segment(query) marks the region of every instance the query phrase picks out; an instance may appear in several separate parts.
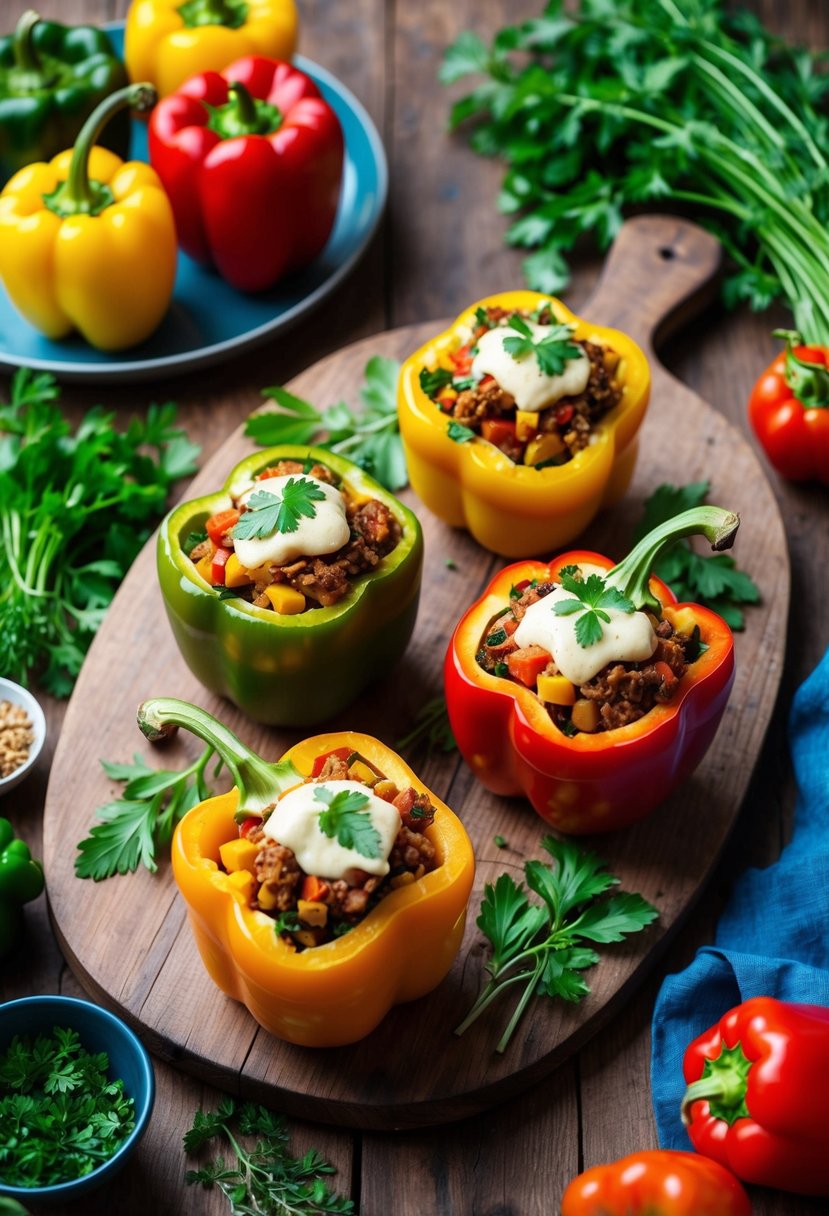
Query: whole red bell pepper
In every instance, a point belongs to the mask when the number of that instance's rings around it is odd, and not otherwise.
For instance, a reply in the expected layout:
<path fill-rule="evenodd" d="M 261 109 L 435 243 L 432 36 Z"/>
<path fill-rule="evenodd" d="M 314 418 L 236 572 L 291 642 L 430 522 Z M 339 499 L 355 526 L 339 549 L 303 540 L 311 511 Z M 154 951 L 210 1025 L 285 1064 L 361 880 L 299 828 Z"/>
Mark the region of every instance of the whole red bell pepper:
<path fill-rule="evenodd" d="M 768 997 L 756 997 L 725 1013 L 719 1022 L 691 1043 L 685 1054 L 683 1068 L 688 1087 L 682 1105 L 683 1117 L 696 1150 L 720 1162 L 743 1180 L 800 1194 L 829 1196 L 829 1122 L 826 1117 L 826 1096 L 829 1091 L 829 1008 L 787 1003 Z"/>
<path fill-rule="evenodd" d="M 197 261 L 213 265 L 232 286 L 244 291 L 262 290 L 274 285 L 284 274 L 307 264 L 321 251 L 334 227 L 342 175 L 344 144 L 339 120 L 309 77 L 286 62 L 249 56 L 234 63 L 220 73 L 210 71 L 193 77 L 154 109 L 149 126 L 149 157 L 171 200 L 181 248 Z"/>
<path fill-rule="evenodd" d="M 546 563 L 526 561 L 510 565 L 494 578 L 480 599 L 461 618 L 448 649 L 444 667 L 445 691 L 449 720 L 462 755 L 483 784 L 498 795 L 525 795 L 539 815 L 554 827 L 570 834 L 586 834 L 622 828 L 645 817 L 690 775 L 709 747 L 724 711 L 734 676 L 733 638 L 726 622 L 708 609 L 696 604 L 679 604 L 665 584 L 649 575 L 659 551 L 683 535 L 704 533 L 715 548 L 729 548 L 739 524 L 739 517 L 715 507 L 701 507 L 685 512 L 650 532 L 616 567 L 610 559 L 592 552 L 570 551 Z M 668 702 L 657 705 L 638 720 L 616 729 L 566 735 L 554 722 L 534 689 L 512 679 L 483 670 L 476 657 L 493 621 L 510 603 L 511 591 L 526 581 L 557 582 L 563 567 L 586 565 L 601 568 L 636 606 L 667 615 L 677 627 L 698 627 L 702 646 Z"/>
<path fill-rule="evenodd" d="M 751 1216 L 751 1203 L 744 1189 L 734 1176 L 714 1161 L 692 1153 L 667 1150 L 648 1150 L 629 1155 L 614 1162 L 594 1167 L 581 1174 L 569 1184 L 562 1199 L 561 1216 Z"/>
<path fill-rule="evenodd" d="M 829 485 L 829 347 L 801 345 L 799 334 L 792 331 L 775 331 L 775 336 L 787 338 L 786 350 L 780 353 L 754 385 L 749 401 L 749 420 L 771 464 L 784 476 L 793 480 L 816 480 Z"/>

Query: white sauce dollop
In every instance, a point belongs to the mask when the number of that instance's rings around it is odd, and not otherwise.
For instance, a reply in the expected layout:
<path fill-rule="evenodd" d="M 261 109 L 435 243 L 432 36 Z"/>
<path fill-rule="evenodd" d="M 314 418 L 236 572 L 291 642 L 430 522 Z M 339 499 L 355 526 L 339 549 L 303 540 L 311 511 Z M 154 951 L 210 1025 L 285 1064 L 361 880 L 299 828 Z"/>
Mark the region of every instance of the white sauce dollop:
<path fill-rule="evenodd" d="M 328 782 L 309 782 L 290 790 L 281 798 L 264 826 L 265 836 L 289 848 L 295 853 L 298 863 L 307 874 L 332 880 L 344 877 L 355 868 L 373 875 L 384 876 L 389 872 L 388 858 L 401 824 L 400 814 L 394 805 L 379 798 L 366 786 L 354 780 Z M 342 846 L 335 836 L 330 838 L 323 833 L 319 825 L 319 815 L 328 808 L 315 797 L 320 788 L 329 790 L 335 795 L 343 791 L 354 791 L 366 796 L 369 802 L 359 810 L 367 813 L 380 837 L 380 852 L 377 858 L 369 858 L 356 850 Z"/>
<path fill-rule="evenodd" d="M 345 503 L 342 493 L 334 487 L 307 474 L 292 474 L 261 479 L 241 495 L 239 500 L 243 505 L 255 493 L 262 490 L 281 498 L 283 489 L 289 480 L 305 479 L 325 494 L 324 500 L 312 503 L 316 512 L 314 518 L 300 517 L 296 531 L 288 533 L 274 532 L 270 536 L 245 539 L 234 539 L 235 552 L 242 566 L 249 570 L 269 563 L 283 565 L 300 557 L 333 553 L 347 543 L 351 531 L 346 518 Z"/>
<path fill-rule="evenodd" d="M 575 627 L 581 613 L 555 615 L 554 604 L 575 597 L 564 588 L 558 585 L 554 590 L 529 607 L 513 636 L 520 648 L 535 644 L 550 652 L 561 673 L 575 685 L 581 685 L 591 679 L 607 664 L 614 661 L 644 661 L 651 657 L 657 645 L 657 638 L 647 614 L 639 611 L 627 614 L 617 609 L 609 609 L 610 623 L 602 622 L 602 638 L 585 649 L 577 641 Z"/>
<path fill-rule="evenodd" d="M 501 388 L 513 396 L 518 409 L 525 411 L 539 411 L 553 405 L 563 397 L 577 395 L 585 391 L 590 375 L 590 361 L 584 353 L 566 363 L 561 375 L 550 376 L 542 372 L 534 352 L 516 359 L 504 348 L 504 339 L 522 336 L 508 324 L 487 331 L 478 341 L 478 351 L 472 363 L 472 374 L 477 377 L 491 374 Z M 527 321 L 535 342 L 540 341 L 550 333 L 553 327 L 540 325 Z"/>

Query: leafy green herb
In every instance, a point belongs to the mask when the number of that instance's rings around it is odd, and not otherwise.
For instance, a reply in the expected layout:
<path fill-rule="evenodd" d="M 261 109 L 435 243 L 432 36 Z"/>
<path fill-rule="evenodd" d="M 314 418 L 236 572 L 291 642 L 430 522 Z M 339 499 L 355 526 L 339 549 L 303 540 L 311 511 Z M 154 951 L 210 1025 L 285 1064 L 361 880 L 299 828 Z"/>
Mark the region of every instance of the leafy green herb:
<path fill-rule="evenodd" d="M 510 673 L 508 663 L 500 661 L 493 666 L 493 675 L 503 678 L 508 677 Z"/>
<path fill-rule="evenodd" d="M 58 406 L 59 390 L 53 377 L 22 369 L 12 377 L 10 402 L 0 409 L 0 672 L 24 685 L 32 676 L 57 697 L 69 695 L 85 655 L 128 568 L 165 510 L 173 482 L 194 472 L 198 450 L 175 425 L 176 408 L 171 404 L 150 406 L 144 419 L 133 419 L 125 431 L 116 430 L 113 415 L 97 407 L 87 411 L 81 425 L 74 432 Z"/>
<path fill-rule="evenodd" d="M 289 1151 L 289 1138 L 284 1119 L 261 1106 L 247 1103 L 238 1108 L 232 1099 L 224 1098 L 214 1112 L 196 1112 L 192 1127 L 184 1137 L 185 1153 L 194 1154 L 212 1141 L 226 1142 L 236 1160 L 226 1161 L 222 1155 L 201 1169 L 188 1171 L 184 1179 L 188 1185 L 199 1183 L 207 1190 L 216 1185 L 229 1201 L 231 1216 L 316 1216 L 321 1213 L 349 1214 L 355 1210 L 352 1201 L 330 1191 L 325 1178 L 337 1172 L 315 1149 L 311 1149 L 301 1158 L 294 1158 Z M 245 1147 L 240 1137 L 256 1138 L 254 1147 Z"/>
<path fill-rule="evenodd" d="M 274 931 L 278 937 L 285 933 L 290 934 L 299 932 L 302 928 L 295 910 L 287 910 L 279 914 L 274 920 Z"/>
<path fill-rule="evenodd" d="M 475 312 L 475 321 L 477 327 L 486 327 L 486 329 L 490 329 L 494 327 L 494 323 L 490 318 L 486 310 L 482 307 L 478 307 Z"/>
<path fill-rule="evenodd" d="M 313 503 L 325 500 L 324 490 L 313 481 L 304 477 L 289 477 L 279 494 L 263 490 L 256 490 L 245 503 L 246 508 L 231 532 L 235 541 L 267 537 L 277 533 L 288 534 L 297 531 L 301 518 L 315 519 L 316 509 Z"/>
<path fill-rule="evenodd" d="M 683 538 L 658 558 L 653 571 L 668 584 L 681 602 L 701 603 L 719 614 L 734 631 L 744 629 L 745 617 L 740 605 L 759 603 L 760 591 L 751 578 L 737 568 L 734 558 L 727 554 L 700 555 L 693 550 L 689 542 Z M 702 504 L 708 496 L 709 482 L 702 481 L 679 487 L 668 484 L 660 485 L 645 502 L 644 513 L 634 533 L 634 539 L 638 540 L 656 526 L 683 511 Z"/>
<path fill-rule="evenodd" d="M 472 32 L 462 34 L 446 53 L 440 77 L 446 84 L 473 75 L 483 79 L 452 107 L 452 126 L 475 119 L 469 140 L 478 154 L 502 157 L 508 166 L 497 205 L 513 217 L 507 242 L 533 251 L 523 265 L 530 286 L 554 295 L 569 282 L 568 255 L 585 233 L 594 233 L 602 249 L 612 242 L 628 209 L 665 205 L 665 200 L 690 205 L 729 250 L 732 268 L 723 288 L 727 304 L 745 300 L 762 310 L 776 297 L 785 297 L 807 342 L 829 341 L 829 167 L 825 112 L 829 82 L 825 55 L 788 46 L 742 6 L 719 0 L 576 0 L 548 0 L 539 17 L 499 30 L 489 46 Z"/>
<path fill-rule="evenodd" d="M 182 548 L 183 552 L 189 555 L 197 546 L 208 539 L 208 534 L 204 531 L 191 531 L 185 537 L 182 543 Z"/>
<path fill-rule="evenodd" d="M 422 368 L 419 374 L 420 387 L 428 397 L 433 398 L 438 395 L 441 390 L 451 384 L 453 379 L 452 370 L 438 368 L 432 371 Z"/>
<path fill-rule="evenodd" d="M 609 623 L 610 617 L 607 610 L 616 610 L 628 614 L 635 612 L 635 606 L 619 589 L 610 585 L 598 574 L 591 574 L 584 580 L 577 578 L 565 568 L 560 571 L 559 580 L 564 589 L 573 593 L 575 599 L 559 600 L 552 605 L 555 615 L 571 615 L 578 612 L 582 614 L 575 625 L 576 640 L 582 648 L 587 648 L 600 640 L 603 634 L 602 622 Z"/>
<path fill-rule="evenodd" d="M 111 1157 L 134 1128 L 134 1102 L 125 1094 L 123 1080 L 108 1077 L 109 1061 L 105 1053 L 90 1054 L 83 1046 L 75 1029 L 54 1027 L 51 1035 L 15 1036 L 0 1059 L 0 1176 L 6 1186 L 45 1187 L 85 1176 Z"/>
<path fill-rule="evenodd" d="M 496 647 L 501 645 L 507 641 L 507 634 L 505 628 L 499 627 L 486 637 L 485 644 L 488 647 Z"/>
<path fill-rule="evenodd" d="M 456 561 L 452 557 L 448 557 L 444 559 L 444 564 L 446 568 L 451 571 L 457 571 L 459 567 L 458 566 Z"/>
<path fill-rule="evenodd" d="M 359 392 L 363 409 L 354 412 L 343 400 L 319 412 L 315 406 L 280 387 L 265 388 L 263 395 L 271 399 L 277 408 L 268 407 L 253 414 L 246 423 L 245 433 L 261 446 L 314 443 L 347 457 L 362 467 L 392 492 L 401 489 L 409 482 L 398 425 L 396 392 L 400 366 L 397 360 L 375 356 L 364 367 L 364 383 Z"/>
<path fill-rule="evenodd" d="M 191 765 L 180 771 L 158 770 L 149 767 L 137 752 L 131 765 L 100 761 L 106 774 L 113 781 L 124 783 L 123 797 L 97 808 L 96 815 L 102 822 L 92 827 L 89 836 L 78 844 L 78 855 L 75 860 L 75 873 L 80 878 L 91 878 L 98 882 L 114 875 L 135 871 L 141 863 L 152 872 L 156 871 L 156 850 L 169 844 L 175 826 L 187 811 L 212 794 L 204 774 L 214 754 L 209 746 Z M 220 762 L 213 771 L 216 777 L 221 767 Z"/>
<path fill-rule="evenodd" d="M 368 796 L 353 790 L 341 790 L 337 792 L 324 785 L 318 785 L 314 793 L 314 797 L 328 808 L 319 814 L 319 828 L 329 838 L 336 838 L 344 848 L 353 849 L 367 858 L 376 858 L 380 856 L 381 840 L 369 814 L 365 809 L 369 804 Z"/>
<path fill-rule="evenodd" d="M 540 843 L 555 864 L 532 859 L 524 864 L 527 886 L 542 900 L 535 903 L 522 884 L 517 885 L 509 874 L 501 874 L 493 885 L 487 882 L 477 924 L 492 946 L 492 955 L 485 968 L 490 978 L 464 1021 L 454 1031 L 461 1035 L 497 997 L 517 984 L 522 993 L 496 1049 L 504 1052 L 528 1004 L 535 994 L 577 1001 L 590 991 L 581 972 L 599 962 L 599 955 L 580 941 L 602 944 L 622 941 L 626 935 L 640 931 L 657 917 L 657 910 L 638 894 L 618 894 L 596 901 L 620 880 L 607 872 L 604 861 L 568 841 L 545 836 Z"/>
<path fill-rule="evenodd" d="M 499 834 L 494 836 L 493 841 L 496 846 L 500 849 L 509 847 L 507 840 L 501 835 Z"/>
<path fill-rule="evenodd" d="M 550 333 L 540 340 L 535 340 L 531 328 L 520 315 L 516 314 L 509 319 L 509 327 L 521 336 L 507 336 L 503 342 L 504 348 L 514 360 L 519 361 L 534 354 L 542 373 L 549 376 L 561 375 L 568 361 L 586 357 L 581 347 L 572 340 L 574 325 L 562 324 L 553 326 Z"/>
<path fill-rule="evenodd" d="M 413 752 L 425 746 L 428 755 L 437 752 L 448 753 L 458 748 L 449 722 L 445 698 L 442 694 L 427 702 L 418 712 L 414 728 L 406 735 L 398 740 L 395 745 L 399 751 L 411 750 Z"/>
<path fill-rule="evenodd" d="M 468 427 L 455 421 L 450 421 L 447 430 L 448 437 L 454 442 L 459 443 L 463 443 L 468 442 L 475 438 L 475 432 Z"/>

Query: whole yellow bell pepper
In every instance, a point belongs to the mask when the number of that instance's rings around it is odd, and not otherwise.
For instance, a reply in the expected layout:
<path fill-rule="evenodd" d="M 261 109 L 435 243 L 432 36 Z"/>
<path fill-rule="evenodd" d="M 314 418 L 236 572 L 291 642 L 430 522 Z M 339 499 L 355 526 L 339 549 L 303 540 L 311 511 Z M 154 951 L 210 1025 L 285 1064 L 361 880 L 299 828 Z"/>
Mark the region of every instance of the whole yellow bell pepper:
<path fill-rule="evenodd" d="M 162 739 L 180 725 L 214 746 L 233 776 L 235 788 L 225 795 L 208 799 L 188 812 L 176 828 L 172 849 L 173 873 L 185 902 L 197 946 L 210 976 L 223 992 L 244 1004 L 261 1026 L 280 1038 L 302 1046 L 337 1046 L 355 1042 L 372 1031 L 393 1005 L 422 997 L 438 985 L 448 972 L 461 945 L 474 873 L 474 858 L 469 838 L 459 819 L 423 785 L 399 756 L 375 738 L 350 731 L 314 736 L 292 747 L 278 764 L 268 764 L 245 748 L 234 734 L 201 709 L 173 698 L 146 701 L 138 711 L 139 726 L 150 739 Z M 250 907 L 245 887 L 219 867 L 220 847 L 238 838 L 238 820 L 269 808 L 282 793 L 312 774 L 315 760 L 341 747 L 359 753 L 402 789 L 410 787 L 427 794 L 436 811 L 433 824 L 424 831 L 436 849 L 438 867 L 417 880 L 391 891 L 347 934 L 322 945 L 296 953 L 275 930 L 274 918 Z"/>
<path fill-rule="evenodd" d="M 601 508 L 619 501 L 631 479 L 637 453 L 637 432 L 647 408 L 650 390 L 650 371 L 643 351 L 623 332 L 597 326 L 575 315 L 556 299 L 525 290 L 489 296 L 466 309 L 449 328 L 432 339 L 406 360 L 401 371 L 398 400 L 399 420 L 411 485 L 426 506 L 451 526 L 464 527 L 486 548 L 508 557 L 525 557 L 549 552 L 578 536 Z M 593 426 L 590 443 L 565 463 L 541 468 L 514 463 L 502 450 L 479 436 L 457 443 L 448 436 L 449 420 L 420 385 L 420 372 L 450 366 L 449 356 L 465 344 L 476 327 L 476 310 L 500 307 L 512 313 L 529 312 L 549 303 L 558 323 L 574 325 L 573 338 L 578 341 L 589 340 L 612 349 L 620 358 L 614 375 L 622 390 L 621 401 Z"/>
<path fill-rule="evenodd" d="M 162 97 L 174 93 L 185 80 L 209 70 L 220 71 L 239 58 L 254 55 L 289 61 L 295 50 L 297 38 L 297 15 L 294 0 L 184 0 L 133 0 L 127 16 L 125 35 L 125 60 L 131 79 L 152 81 Z"/>
<path fill-rule="evenodd" d="M 20 170 L 0 193 L 0 274 L 12 303 L 33 326 L 51 339 L 61 339 L 76 329 L 95 347 L 113 352 L 141 342 L 157 327 L 168 307 L 174 286 L 177 246 L 175 225 L 170 204 L 155 172 L 146 163 L 124 162 L 110 151 L 92 145 L 109 118 L 126 107 L 149 108 L 155 101 L 155 90 L 143 84 L 122 89 L 105 99 L 85 123 L 74 148 L 46 162 L 36 162 Z"/>

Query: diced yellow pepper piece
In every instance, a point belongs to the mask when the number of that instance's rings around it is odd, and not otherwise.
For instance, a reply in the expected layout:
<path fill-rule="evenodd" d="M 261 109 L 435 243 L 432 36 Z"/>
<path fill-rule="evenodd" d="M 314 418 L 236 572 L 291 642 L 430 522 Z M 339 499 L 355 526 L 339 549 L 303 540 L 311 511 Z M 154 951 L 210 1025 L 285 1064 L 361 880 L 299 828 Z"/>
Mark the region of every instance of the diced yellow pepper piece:
<path fill-rule="evenodd" d="M 213 560 L 211 555 L 205 555 L 195 563 L 195 567 L 200 576 L 212 586 L 212 562 Z"/>
<path fill-rule="evenodd" d="M 356 760 L 349 765 L 349 776 L 351 779 L 373 787 L 378 783 L 378 775 L 366 764 L 360 760 Z"/>
<path fill-rule="evenodd" d="M 259 890 L 258 897 L 258 904 L 261 909 L 267 911 L 272 910 L 276 905 L 279 888 L 278 884 L 263 883 Z"/>
<path fill-rule="evenodd" d="M 688 636 L 692 634 L 697 624 L 693 610 L 690 608 L 674 609 L 667 606 L 663 611 L 665 617 L 671 624 L 676 632 Z"/>
<path fill-rule="evenodd" d="M 243 837 L 239 837 L 221 845 L 219 851 L 221 862 L 228 874 L 238 871 L 248 871 L 255 874 L 254 864 L 261 846 Z"/>
<path fill-rule="evenodd" d="M 585 698 L 576 700 L 571 713 L 571 722 L 579 730 L 586 733 L 592 733 L 597 729 L 600 719 L 600 713 L 595 702 Z"/>
<path fill-rule="evenodd" d="M 517 439 L 523 442 L 529 441 L 537 434 L 540 415 L 538 411 L 525 411 L 520 409 L 516 411 L 515 419 Z"/>
<path fill-rule="evenodd" d="M 450 384 L 441 388 L 437 396 L 439 400 L 455 400 L 459 393 Z"/>
<path fill-rule="evenodd" d="M 392 801 L 399 793 L 397 786 L 394 782 L 384 778 L 377 782 L 373 789 L 376 796 L 386 800 Z"/>
<path fill-rule="evenodd" d="M 327 924 L 328 916 L 328 909 L 327 905 L 321 902 L 298 899 L 298 915 L 300 920 L 313 927 L 322 927 Z"/>
<path fill-rule="evenodd" d="M 548 675 L 540 674 L 537 680 L 537 693 L 540 699 L 546 703 L 564 706 L 571 706 L 575 704 L 576 698 L 576 688 L 564 675 Z"/>
<path fill-rule="evenodd" d="M 254 581 L 248 571 L 244 568 L 235 552 L 232 552 L 228 558 L 225 567 L 225 585 L 228 587 L 236 587 L 249 584 Z"/>
<path fill-rule="evenodd" d="M 282 615 L 295 615 L 304 611 L 306 602 L 303 594 L 295 589 L 284 584 L 271 584 L 263 590 L 270 602 L 275 612 Z"/>
<path fill-rule="evenodd" d="M 529 442 L 525 451 L 524 461 L 525 465 L 536 465 L 551 459 L 565 451 L 565 445 L 557 432 L 549 432 L 541 435 Z"/>
<path fill-rule="evenodd" d="M 244 904 L 251 904 L 255 883 L 254 875 L 247 870 L 239 870 L 226 876 L 226 883 L 232 894 Z"/>
<path fill-rule="evenodd" d="M 302 930 L 291 934 L 295 942 L 305 947 L 311 948 L 317 946 L 317 938 L 311 930 Z"/>

